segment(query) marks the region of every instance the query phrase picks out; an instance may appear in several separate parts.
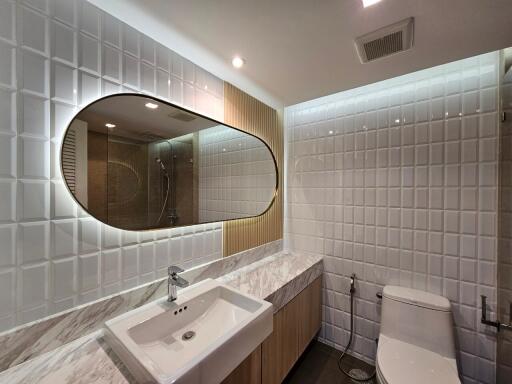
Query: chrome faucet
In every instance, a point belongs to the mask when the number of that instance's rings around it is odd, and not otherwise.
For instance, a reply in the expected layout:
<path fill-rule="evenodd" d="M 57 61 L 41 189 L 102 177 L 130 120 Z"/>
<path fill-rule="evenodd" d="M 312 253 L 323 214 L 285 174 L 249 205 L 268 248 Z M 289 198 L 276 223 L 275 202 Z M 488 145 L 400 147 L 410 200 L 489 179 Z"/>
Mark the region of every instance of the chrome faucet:
<path fill-rule="evenodd" d="M 168 297 L 167 302 L 174 302 L 177 298 L 177 287 L 183 288 L 189 285 L 188 281 L 179 276 L 178 273 L 184 272 L 184 270 L 177 266 L 169 266 L 168 269 Z"/>

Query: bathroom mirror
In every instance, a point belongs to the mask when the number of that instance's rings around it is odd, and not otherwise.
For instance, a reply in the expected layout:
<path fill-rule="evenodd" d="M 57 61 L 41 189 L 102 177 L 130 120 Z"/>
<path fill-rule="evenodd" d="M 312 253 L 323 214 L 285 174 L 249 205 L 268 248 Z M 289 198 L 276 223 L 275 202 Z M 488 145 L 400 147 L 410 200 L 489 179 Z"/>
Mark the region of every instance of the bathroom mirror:
<path fill-rule="evenodd" d="M 273 203 L 278 181 L 276 162 L 270 148 L 259 138 L 201 115 L 152 97 L 138 94 L 116 94 L 95 101 L 79 112 L 70 123 L 64 137 L 61 150 L 61 170 L 68 189 L 77 201 L 90 215 L 111 226 L 128 230 L 144 230 L 182 226 L 252 217 L 263 214 Z"/>

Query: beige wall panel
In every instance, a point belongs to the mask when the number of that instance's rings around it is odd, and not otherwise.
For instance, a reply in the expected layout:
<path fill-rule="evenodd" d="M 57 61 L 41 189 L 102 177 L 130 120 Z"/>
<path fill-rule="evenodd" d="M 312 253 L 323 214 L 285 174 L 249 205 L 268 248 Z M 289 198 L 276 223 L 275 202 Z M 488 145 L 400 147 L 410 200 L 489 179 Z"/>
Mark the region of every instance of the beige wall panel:
<path fill-rule="evenodd" d="M 252 248 L 283 237 L 283 154 L 284 150 L 283 143 L 283 130 L 282 117 L 280 113 L 230 84 L 224 82 L 224 122 L 230 125 L 257 136 L 269 145 L 277 161 L 279 176 L 278 189 L 274 203 L 266 213 L 256 218 L 244 219 L 227 222 L 223 224 L 223 253 L 225 257 L 241 251 Z"/>

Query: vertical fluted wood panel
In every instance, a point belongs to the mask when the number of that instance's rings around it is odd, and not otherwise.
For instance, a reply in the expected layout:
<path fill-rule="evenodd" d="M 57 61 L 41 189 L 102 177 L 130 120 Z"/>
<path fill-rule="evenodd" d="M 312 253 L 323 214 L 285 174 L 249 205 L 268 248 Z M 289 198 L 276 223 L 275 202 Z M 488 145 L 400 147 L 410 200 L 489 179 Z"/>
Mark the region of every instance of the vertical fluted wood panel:
<path fill-rule="evenodd" d="M 254 98 L 225 81 L 224 86 L 224 119 L 225 123 L 257 136 L 266 142 L 270 147 L 277 161 L 279 177 L 278 189 L 274 203 L 266 213 L 256 218 L 243 219 L 223 223 L 223 254 L 227 256 L 283 237 L 283 192 L 282 188 L 283 182 L 283 129 L 282 120 L 279 112 Z"/>

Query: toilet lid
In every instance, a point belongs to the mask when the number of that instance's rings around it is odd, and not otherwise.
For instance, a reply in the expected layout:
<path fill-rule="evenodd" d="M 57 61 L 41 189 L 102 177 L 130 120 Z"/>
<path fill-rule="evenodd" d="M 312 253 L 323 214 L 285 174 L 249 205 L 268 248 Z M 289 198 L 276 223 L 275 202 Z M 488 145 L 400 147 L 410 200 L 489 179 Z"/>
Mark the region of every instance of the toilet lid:
<path fill-rule="evenodd" d="M 409 384 L 413 382 L 416 384 L 430 384 L 434 383 L 453 384 L 460 384 L 456 366 L 449 360 L 440 355 L 425 349 L 397 340 L 381 335 L 379 342 L 377 353 L 377 366 L 381 377 L 387 384 Z"/>

